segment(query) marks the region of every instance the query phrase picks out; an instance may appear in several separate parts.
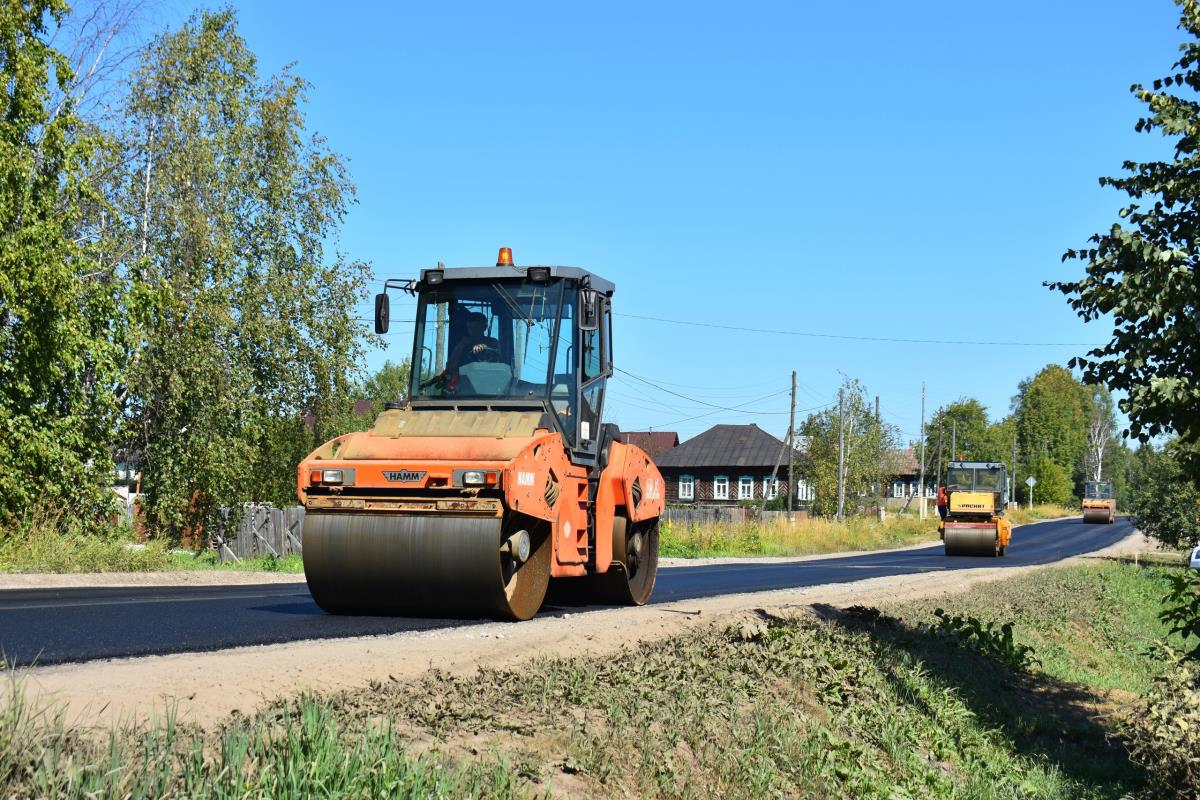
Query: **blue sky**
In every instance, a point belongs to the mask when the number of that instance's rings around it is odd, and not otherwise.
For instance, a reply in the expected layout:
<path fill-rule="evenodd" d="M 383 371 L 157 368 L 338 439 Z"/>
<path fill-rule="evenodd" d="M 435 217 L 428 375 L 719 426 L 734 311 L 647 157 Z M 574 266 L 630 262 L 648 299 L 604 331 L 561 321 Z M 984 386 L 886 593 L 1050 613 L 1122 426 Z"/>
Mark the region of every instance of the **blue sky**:
<path fill-rule="evenodd" d="M 414 276 L 423 265 L 489 264 L 500 245 L 512 246 L 518 264 L 555 263 L 585 266 L 617 283 L 616 322 L 617 366 L 677 394 L 726 407 L 774 394 L 747 414 L 714 410 L 620 374 L 612 386 L 607 414 L 625 429 L 676 429 L 684 439 L 718 422 L 754 422 L 780 436 L 785 431 L 789 372 L 799 371 L 801 410 L 831 401 L 843 374 L 861 380 L 908 439 L 917 436 L 922 380 L 927 384 L 929 411 L 961 396 L 977 397 L 997 418 L 1006 413 L 1017 383 L 1050 362 L 1063 363 L 1083 346 L 1005 347 L 866 341 L 731 331 L 639 319 L 648 317 L 785 331 L 884 338 L 1093 343 L 1108 339 L 1104 325 L 1085 325 L 1041 282 L 1073 275 L 1080 267 L 1059 262 L 1062 253 L 1113 222 L 1121 197 L 1097 186 L 1097 176 L 1116 173 L 1124 159 L 1164 155 L 1162 140 L 1133 133 L 1140 107 L 1127 88 L 1166 74 L 1183 39 L 1169 0 L 963 3 L 342 3 L 257 0 L 237 3 L 242 29 L 266 74 L 296 61 L 295 71 L 312 82 L 308 123 L 347 158 L 359 192 L 340 244 L 347 255 L 372 262 L 376 278 Z M 372 352 L 369 366 L 408 355 L 407 325 L 393 328 L 391 353 Z M 194 6 L 170 1 L 160 11 L 161 25 L 178 24 Z M 394 320 L 413 310 L 393 304 Z"/>

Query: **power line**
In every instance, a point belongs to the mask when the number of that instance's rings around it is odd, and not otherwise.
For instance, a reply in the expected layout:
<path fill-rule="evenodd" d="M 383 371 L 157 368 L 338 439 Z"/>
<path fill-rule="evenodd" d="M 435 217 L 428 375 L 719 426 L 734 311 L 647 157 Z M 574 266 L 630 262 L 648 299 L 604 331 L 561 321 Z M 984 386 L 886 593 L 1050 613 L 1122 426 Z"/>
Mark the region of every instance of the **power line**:
<path fill-rule="evenodd" d="M 720 409 L 696 415 L 684 420 L 673 420 L 669 422 L 664 422 L 653 427 L 662 428 L 702 419 L 707 416 L 714 416 Z M 796 414 L 808 414 L 812 411 L 820 411 L 838 403 L 838 401 L 831 401 L 811 408 L 802 408 L 796 409 Z M 786 390 L 772 393 L 742 404 L 750 405 L 771 397 L 778 397 L 785 394 L 791 390 Z M 757 411 L 737 409 L 741 414 L 787 414 L 791 411 Z"/>
<path fill-rule="evenodd" d="M 697 404 L 710 407 L 718 410 L 731 411 L 736 411 L 741 410 L 737 407 L 722 406 L 685 395 L 663 387 L 649 380 L 636 375 L 618 367 L 614 367 L 615 370 L 650 386 L 658 390 Z M 754 412 L 752 413 L 771 414 L 786 414 L 789 412 Z M 788 388 L 767 396 L 769 397 L 788 392 Z M 755 401 L 741 404 L 742 406 L 750 404 Z"/>
<path fill-rule="evenodd" d="M 1065 342 L 1025 342 L 924 339 L 864 336 L 769 329 L 727 325 L 716 323 L 671 319 L 642 315 L 614 312 L 615 316 L 679 325 L 765 334 L 858 341 L 898 343 L 985 346 L 1040 347 L 1095 347 L 1101 346 L 1093 343 Z"/>

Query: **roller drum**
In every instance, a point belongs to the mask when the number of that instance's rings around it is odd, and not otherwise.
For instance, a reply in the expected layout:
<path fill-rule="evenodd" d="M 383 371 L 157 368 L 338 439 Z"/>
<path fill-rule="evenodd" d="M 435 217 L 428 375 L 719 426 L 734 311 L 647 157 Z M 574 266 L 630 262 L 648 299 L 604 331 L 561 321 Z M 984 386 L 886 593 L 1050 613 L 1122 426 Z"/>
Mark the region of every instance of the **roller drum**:
<path fill-rule="evenodd" d="M 1109 509 L 1105 508 L 1084 508 L 1083 513 L 1083 521 L 1086 523 L 1109 523 L 1111 515 Z"/>
<path fill-rule="evenodd" d="M 944 532 L 944 540 L 945 556 L 998 556 L 998 534 L 996 528 L 956 527 L 948 523 Z"/>
<path fill-rule="evenodd" d="M 518 564 L 504 545 L 503 521 L 499 518 L 462 517 L 434 514 L 308 513 L 305 522 L 303 554 L 306 580 L 313 599 L 330 613 L 409 613 L 495 616 L 506 619 L 530 619 L 540 607 L 548 584 L 551 545 L 546 535 L 534 536 L 528 560 Z"/>

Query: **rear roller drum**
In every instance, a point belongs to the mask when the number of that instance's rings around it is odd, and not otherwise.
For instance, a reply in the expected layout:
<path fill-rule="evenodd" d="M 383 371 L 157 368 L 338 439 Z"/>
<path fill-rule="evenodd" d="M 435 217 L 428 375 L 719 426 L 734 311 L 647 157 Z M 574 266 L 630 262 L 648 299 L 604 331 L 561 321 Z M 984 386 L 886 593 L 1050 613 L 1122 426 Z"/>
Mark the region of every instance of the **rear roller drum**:
<path fill-rule="evenodd" d="M 549 581 L 551 543 L 542 526 L 525 528 L 506 527 L 500 518 L 475 518 L 428 514 L 309 513 L 305 521 L 303 557 L 308 588 L 319 606 L 330 613 L 392 613 L 477 615 L 520 620 L 532 618 L 542 604 Z"/>
<path fill-rule="evenodd" d="M 653 592 L 657 572 L 659 541 L 658 518 L 631 524 L 625 517 L 617 515 L 614 519 L 612 537 L 612 562 L 606 572 L 592 575 L 585 579 L 570 578 L 559 581 L 552 591 L 555 597 L 567 602 L 600 603 L 618 605 L 644 605 Z"/>

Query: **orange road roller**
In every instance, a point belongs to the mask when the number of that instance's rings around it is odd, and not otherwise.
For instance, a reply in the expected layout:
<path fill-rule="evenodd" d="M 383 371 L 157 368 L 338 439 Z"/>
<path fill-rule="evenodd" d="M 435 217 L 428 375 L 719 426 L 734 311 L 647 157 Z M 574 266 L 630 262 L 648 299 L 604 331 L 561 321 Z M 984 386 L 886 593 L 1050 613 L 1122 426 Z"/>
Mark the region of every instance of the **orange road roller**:
<path fill-rule="evenodd" d="M 1087 481 L 1085 485 L 1084 496 L 1081 502 L 1083 523 L 1104 523 L 1111 524 L 1115 522 L 1115 497 L 1112 483 L 1107 481 Z"/>
<path fill-rule="evenodd" d="M 409 396 L 387 405 L 370 430 L 342 435 L 318 447 L 298 466 L 298 496 L 306 511 L 303 552 L 306 581 L 314 599 L 326 612 L 484 616 L 525 621 L 539 611 L 552 581 L 595 603 L 644 605 L 654 589 L 664 497 L 663 477 L 646 452 L 622 441 L 616 426 L 602 422 L 606 385 L 613 372 L 611 282 L 576 266 L 515 266 L 510 248 L 502 248 L 495 267 L 430 268 L 413 280 L 389 279 L 375 301 L 375 331 L 389 332 L 389 291 L 403 291 L 416 299 Z"/>

